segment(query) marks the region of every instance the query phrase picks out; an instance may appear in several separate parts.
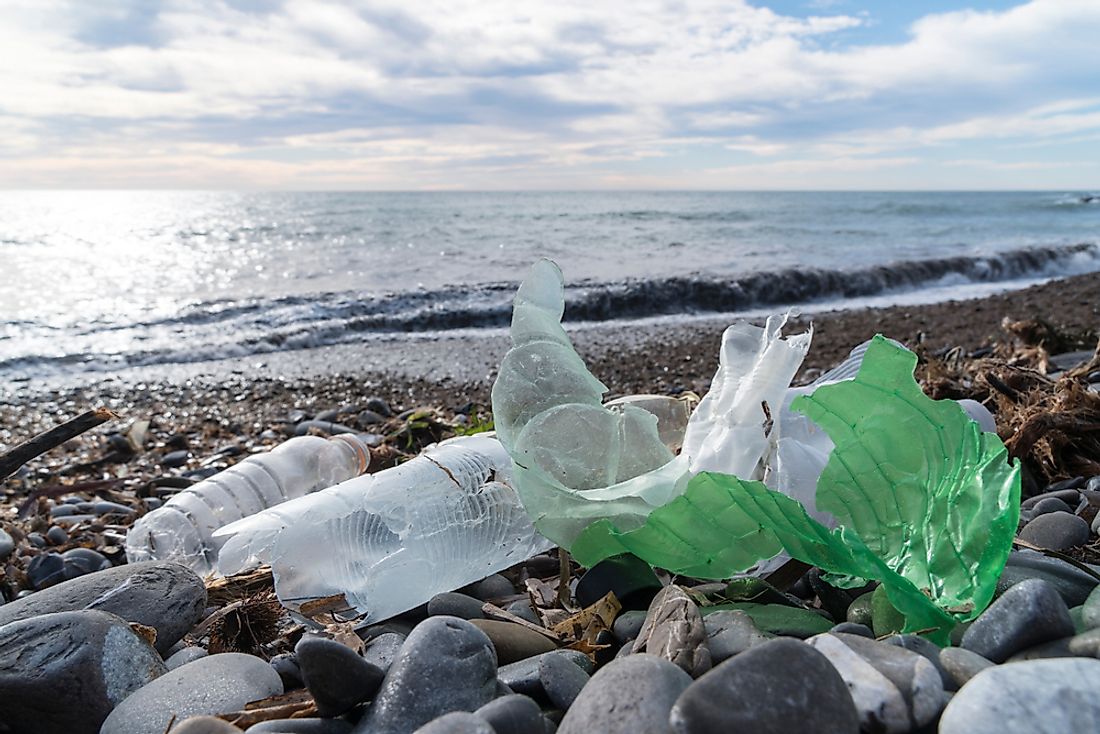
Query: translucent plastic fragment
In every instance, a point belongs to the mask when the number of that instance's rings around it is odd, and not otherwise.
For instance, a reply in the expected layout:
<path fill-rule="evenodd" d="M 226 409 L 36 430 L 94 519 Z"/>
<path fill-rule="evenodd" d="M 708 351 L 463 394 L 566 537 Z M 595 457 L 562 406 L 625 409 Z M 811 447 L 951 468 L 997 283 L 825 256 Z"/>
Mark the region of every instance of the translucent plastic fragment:
<path fill-rule="evenodd" d="M 384 619 L 424 603 L 436 593 L 453 590 L 522 561 L 553 546 L 536 532 L 510 484 L 510 461 L 500 442 L 490 435 L 480 434 L 443 442 L 402 465 L 371 475 L 366 475 L 234 523 L 216 533 L 224 542 L 219 562 L 222 573 L 231 574 L 265 562 L 272 566 L 278 597 L 286 607 L 295 608 L 312 599 L 342 594 L 366 620 Z"/>
<path fill-rule="evenodd" d="M 676 397 L 642 394 L 640 395 L 629 395 L 606 402 L 605 407 L 613 411 L 621 412 L 628 406 L 640 408 L 656 416 L 659 439 L 672 451 L 677 452 L 681 449 L 688 421 L 692 413 L 693 402 L 698 398 Z"/>
<path fill-rule="evenodd" d="M 881 559 L 933 599 L 942 608 L 955 612 L 962 621 L 973 618 L 989 603 L 1009 552 L 1019 518 L 1020 484 L 1019 467 L 1008 464 L 1007 450 L 996 434 L 986 432 L 953 400 L 933 401 L 924 394 L 912 376 L 917 360 L 913 353 L 880 337 L 874 338 L 856 379 L 821 388 L 794 401 L 791 408 L 808 416 L 828 433 L 836 445 L 818 483 L 817 503 L 866 544 Z"/>
<path fill-rule="evenodd" d="M 709 467 L 761 476 L 770 462 L 777 433 L 766 430 L 809 346 L 810 333 L 785 339 L 779 334 L 787 317 L 771 317 L 764 329 L 743 324 L 732 325 L 724 334 L 720 366 L 710 391 L 680 432 L 672 410 L 665 421 L 656 403 L 634 400 L 605 406 L 599 401 L 606 388 L 590 373 L 571 346 L 559 323 L 565 307 L 561 273 L 551 261 L 537 262 L 516 296 L 512 327 L 513 349 L 506 355 L 493 388 L 494 419 L 500 438 L 515 462 L 516 488 L 540 531 L 566 548 L 589 523 L 606 518 L 622 529 L 639 527 L 651 511 L 680 495 L 693 473 Z M 682 445 L 684 450 L 674 460 L 671 448 Z"/>
<path fill-rule="evenodd" d="M 833 531 L 810 517 L 802 504 L 761 484 L 722 474 L 700 474 L 689 483 L 682 496 L 650 514 L 644 526 L 628 529 L 606 520 L 589 526 L 570 548 L 580 563 L 590 565 L 614 554 L 630 551 L 652 564 L 697 577 L 723 578 L 773 554 L 781 547 L 793 557 L 837 575 L 881 580 L 893 605 L 906 617 L 906 631 L 933 630 L 929 636 L 942 644 L 954 622 L 971 620 L 987 606 L 1008 556 L 1019 515 L 1020 467 L 1008 464 L 1006 450 L 995 434 L 984 433 L 957 403 L 928 399 L 912 377 L 916 355 L 878 336 L 869 345 L 857 376 L 796 399 L 792 404 L 822 426 L 836 444 L 818 482 L 818 505 L 836 517 L 843 527 Z"/>

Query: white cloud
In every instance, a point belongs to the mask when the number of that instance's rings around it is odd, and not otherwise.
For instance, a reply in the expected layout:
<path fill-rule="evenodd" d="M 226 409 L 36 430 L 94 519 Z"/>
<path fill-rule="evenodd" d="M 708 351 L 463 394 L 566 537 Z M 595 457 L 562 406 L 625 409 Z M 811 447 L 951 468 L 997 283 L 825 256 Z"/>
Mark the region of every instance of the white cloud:
<path fill-rule="evenodd" d="M 819 2 L 817 17 L 793 18 L 738 0 L 608 2 L 471 0 L 396 2 L 286 0 L 270 12 L 246 12 L 231 0 L 165 0 L 152 15 L 144 2 L 104 7 L 75 0 L 0 0 L 0 154 L 20 163 L 19 173 L 0 174 L 0 185 L 80 181 L 98 185 L 151 176 L 160 160 L 167 185 L 310 185 L 310 181 L 405 187 L 410 170 L 439 185 L 484 185 L 487 178 L 528 186 L 532 180 L 615 182 L 649 174 L 621 166 L 660 158 L 707 171 L 705 178 L 716 182 L 760 175 L 766 169 L 733 166 L 713 152 L 755 155 L 772 175 L 822 177 L 911 166 L 921 151 L 961 143 L 1021 145 L 1100 133 L 1094 38 L 1100 37 L 1100 4 L 1087 0 L 1038 0 L 999 12 L 958 11 L 928 16 L 914 23 L 907 41 L 889 44 L 833 45 L 837 32 L 865 30 L 871 22 L 850 3 Z"/>

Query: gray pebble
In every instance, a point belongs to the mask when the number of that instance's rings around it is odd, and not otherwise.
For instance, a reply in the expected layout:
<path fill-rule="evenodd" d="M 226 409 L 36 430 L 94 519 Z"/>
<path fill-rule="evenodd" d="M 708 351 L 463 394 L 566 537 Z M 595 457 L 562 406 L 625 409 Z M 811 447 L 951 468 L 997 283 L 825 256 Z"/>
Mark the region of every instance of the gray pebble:
<path fill-rule="evenodd" d="M 874 634 L 871 628 L 867 625 L 848 622 L 842 622 L 829 630 L 830 633 L 837 633 L 858 635 L 864 637 L 874 639 Z"/>
<path fill-rule="evenodd" d="M 489 724 L 496 734 L 525 734 L 538 733 L 542 727 L 543 720 L 539 705 L 528 696 L 517 694 L 509 694 L 496 699 L 479 708 L 475 713 Z"/>
<path fill-rule="evenodd" d="M 1089 524 L 1083 519 L 1069 512 L 1056 511 L 1036 516 L 1020 531 L 1019 536 L 1022 540 L 1050 550 L 1064 550 L 1083 544 L 1088 541 L 1090 529 Z"/>
<path fill-rule="evenodd" d="M 456 592 L 445 592 L 434 595 L 428 602 L 427 611 L 430 616 L 446 615 L 468 620 L 475 619 L 484 619 L 482 608 L 483 602 L 471 596 Z"/>
<path fill-rule="evenodd" d="M 996 592 L 1000 594 L 1021 581 L 1031 578 L 1043 579 L 1057 590 L 1067 605 L 1071 607 L 1083 604 L 1088 595 L 1100 582 L 1093 576 L 1063 560 L 1049 557 L 1038 552 L 1029 550 L 1011 551 L 1004 571 L 997 583 Z"/>
<path fill-rule="evenodd" d="M 389 405 L 386 401 L 379 397 L 372 396 L 368 398 L 364 405 L 364 409 L 372 411 L 386 418 L 392 417 L 393 413 Z"/>
<path fill-rule="evenodd" d="M 46 546 L 47 542 L 44 535 L 38 532 L 31 532 L 26 536 L 29 543 L 36 548 L 42 548 Z"/>
<path fill-rule="evenodd" d="M 166 669 L 160 657 L 147 642 L 132 631 L 125 621 L 114 615 L 98 611 L 70 611 L 37 616 L 0 626 L 0 709 L 3 723 L 13 731 L 39 732 L 43 734 L 96 734 L 107 715 L 128 696 L 165 673 Z"/>
<path fill-rule="evenodd" d="M 637 637 L 646 617 L 646 612 L 642 610 L 627 610 L 618 615 L 613 623 L 612 631 L 616 639 L 620 644 L 624 644 L 635 639 Z"/>
<path fill-rule="evenodd" d="M 171 670 L 208 655 L 207 650 L 199 646 L 187 646 L 175 652 L 165 660 L 166 667 Z"/>
<path fill-rule="evenodd" d="M 455 711 L 442 716 L 417 729 L 413 734 L 495 734 L 492 728 L 485 720 L 470 712 Z"/>
<path fill-rule="evenodd" d="M 705 615 L 703 619 L 707 635 L 706 644 L 711 655 L 712 662 L 716 665 L 754 646 L 768 641 L 772 637 L 758 630 L 750 616 L 744 612 L 733 610 L 724 610 Z"/>
<path fill-rule="evenodd" d="M 212 716 L 193 716 L 173 726 L 170 734 L 239 734 L 242 730 L 223 720 Z"/>
<path fill-rule="evenodd" d="M 201 658 L 170 671 L 131 695 L 113 710 L 104 722 L 100 734 L 163 734 L 172 719 L 180 720 L 193 715 L 214 715 L 244 710 L 246 704 L 284 692 L 281 681 L 270 665 L 258 657 L 237 653 L 221 653 Z"/>
<path fill-rule="evenodd" d="M 1004 662 L 1012 654 L 1044 642 L 1074 635 L 1075 630 L 1065 603 L 1052 586 L 1039 579 L 1031 579 L 1015 585 L 1003 594 L 974 621 L 963 636 L 961 647 L 971 650 L 996 663 Z"/>
<path fill-rule="evenodd" d="M 972 678 L 985 669 L 994 665 L 994 663 L 972 651 L 957 647 L 946 647 L 940 653 L 940 664 L 951 676 L 954 684 L 953 688 L 960 688 Z"/>
<path fill-rule="evenodd" d="M 119 566 L 75 578 L 0 607 L 0 625 L 46 613 L 90 608 L 113 613 L 126 620 L 155 628 L 157 632 L 155 647 L 162 655 L 201 619 L 206 603 L 206 591 L 201 579 L 186 567 L 170 562 L 146 562 Z"/>
<path fill-rule="evenodd" d="M 500 667 L 498 677 L 501 682 L 515 692 L 525 694 L 538 699 L 545 695 L 539 673 L 542 660 L 549 656 L 559 656 L 580 667 L 584 672 L 591 674 L 594 668 L 591 660 L 584 654 L 578 651 L 561 649 L 542 654 Z"/>
<path fill-rule="evenodd" d="M 327 435 L 336 435 L 357 433 L 356 429 L 336 423 L 326 421 L 310 420 L 298 424 L 295 428 L 294 432 L 295 436 L 301 436 L 313 433 L 319 433 Z"/>
<path fill-rule="evenodd" d="M 355 706 L 371 697 L 378 690 L 383 678 L 383 671 L 365 660 L 355 651 L 337 641 L 313 635 L 306 635 L 301 638 L 294 649 L 304 684 L 313 696 L 320 716 L 326 718 L 336 717 L 349 711 Z"/>
<path fill-rule="evenodd" d="M 100 553 L 88 548 L 74 548 L 60 554 L 65 567 L 65 577 L 70 579 L 108 569 L 112 567 L 110 561 Z"/>
<path fill-rule="evenodd" d="M 1031 509 L 1031 517 L 1033 518 L 1043 514 L 1047 514 L 1053 512 L 1063 512 L 1072 514 L 1074 509 L 1057 497 L 1048 497 L 1036 503 Z"/>
<path fill-rule="evenodd" d="M 539 676 L 544 692 L 551 703 L 557 708 L 564 711 L 568 710 L 582 690 L 591 678 L 586 672 L 569 660 L 561 656 L 540 656 L 539 667 Z"/>
<path fill-rule="evenodd" d="M 1088 482 L 1086 486 L 1087 490 L 1093 491 L 1100 492 L 1100 474 L 1091 478 Z"/>
<path fill-rule="evenodd" d="M 180 467 L 187 463 L 191 453 L 185 449 L 170 452 L 162 457 L 160 462 L 163 467 L 174 468 Z"/>
<path fill-rule="evenodd" d="M 640 653 L 617 659 L 606 665 L 597 672 L 566 713 L 558 729 L 559 734 L 589 734 L 594 731 L 603 734 L 635 734 L 670 731 L 667 723 L 670 711 L 679 696 L 692 682 L 690 676 L 671 662 L 648 654 Z"/>
<path fill-rule="evenodd" d="M 859 716 L 844 680 L 827 658 L 807 643 L 788 638 L 780 638 L 754 647 L 722 663 L 690 685 L 676 701 L 669 717 L 672 731 L 678 734 L 709 734 L 713 732 L 751 732 L 755 734 L 784 734 L 808 730 L 808 722 L 813 722 L 812 729 L 816 734 L 856 734 L 859 730 Z"/>
<path fill-rule="evenodd" d="M 469 622 L 453 617 L 428 617 L 413 629 L 387 673 L 373 704 L 354 730 L 359 734 L 406 734 L 447 713 L 454 711 L 473 711 L 497 696 L 496 659 L 492 644 L 486 636 Z"/>
<path fill-rule="evenodd" d="M 1100 628 L 1100 585 L 1091 592 L 1082 605 L 1081 614 L 1081 619 L 1085 629 L 1091 629 Z"/>
<path fill-rule="evenodd" d="M 898 646 L 920 655 L 929 661 L 936 669 L 940 676 L 945 689 L 954 689 L 954 679 L 946 669 L 940 663 L 941 648 L 924 638 L 913 634 L 893 635 L 884 640 L 885 644 Z"/>
<path fill-rule="evenodd" d="M 466 591 L 470 595 L 481 601 L 493 601 L 514 595 L 516 591 L 511 581 L 501 574 L 493 574 L 470 586 Z"/>
<path fill-rule="evenodd" d="M 364 659 L 384 672 L 388 670 L 397 656 L 405 640 L 405 636 L 395 633 L 384 633 L 370 640 L 362 655 Z"/>
<path fill-rule="evenodd" d="M 1057 660 L 1039 660 L 993 666 L 977 674 L 957 692 L 945 709 L 939 723 L 939 734 L 1025 734 L 1073 732 L 1090 732 L 1100 730 L 1100 699 L 1095 694 L 1100 688 L 1100 661 L 1080 658 L 1066 658 Z"/>
<path fill-rule="evenodd" d="M 302 673 L 298 664 L 296 653 L 290 652 L 279 654 L 271 658 L 269 662 L 272 667 L 279 676 L 283 684 L 285 690 L 291 690 L 303 687 Z"/>
<path fill-rule="evenodd" d="M 54 545 L 61 545 L 69 541 L 69 535 L 61 526 L 54 526 L 50 527 L 46 534 L 47 542 Z"/>
<path fill-rule="evenodd" d="M 38 555 L 32 558 L 26 569 L 28 579 L 33 587 L 37 590 L 45 589 L 56 585 L 66 580 L 64 561 L 59 554 L 51 552 Z"/>
<path fill-rule="evenodd" d="M 1040 503 L 1049 499 L 1057 499 L 1061 501 L 1071 508 L 1075 508 L 1080 500 L 1080 492 L 1076 489 L 1062 489 L 1064 490 L 1049 491 L 1039 494 L 1022 501 L 1021 506 L 1021 510 L 1033 510 Z"/>
<path fill-rule="evenodd" d="M 0 561 L 4 561 L 14 552 L 15 546 L 14 540 L 7 532 L 0 528 Z"/>
<path fill-rule="evenodd" d="M 349 734 L 353 726 L 348 722 L 341 719 L 306 718 L 266 721 L 252 726 L 247 730 L 255 734 Z"/>
<path fill-rule="evenodd" d="M 539 617 L 535 612 L 529 600 L 518 600 L 508 605 L 505 610 L 514 615 L 534 624 L 541 624 Z"/>

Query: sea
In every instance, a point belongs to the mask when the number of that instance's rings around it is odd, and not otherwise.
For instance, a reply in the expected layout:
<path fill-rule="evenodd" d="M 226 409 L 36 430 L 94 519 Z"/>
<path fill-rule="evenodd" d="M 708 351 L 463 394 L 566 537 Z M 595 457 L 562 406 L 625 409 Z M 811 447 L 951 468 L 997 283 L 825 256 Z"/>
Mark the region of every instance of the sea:
<path fill-rule="evenodd" d="M 1093 192 L 688 192 L 344 193 L 57 191 L 0 191 L 0 382 L 148 365 L 188 363 L 413 335 L 502 329 L 508 324 L 514 290 L 532 263 L 543 256 L 559 263 L 567 282 L 566 320 L 576 325 L 755 313 L 794 306 L 806 310 L 965 298 L 1100 269 L 1100 198 Z"/>

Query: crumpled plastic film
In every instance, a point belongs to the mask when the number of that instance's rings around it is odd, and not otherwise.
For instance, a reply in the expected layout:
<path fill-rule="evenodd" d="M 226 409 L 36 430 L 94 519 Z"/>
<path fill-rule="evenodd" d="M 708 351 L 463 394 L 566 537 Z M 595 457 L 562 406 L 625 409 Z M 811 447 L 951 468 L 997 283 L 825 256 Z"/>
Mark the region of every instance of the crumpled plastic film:
<path fill-rule="evenodd" d="M 762 404 L 778 407 L 809 346 L 810 333 L 784 339 L 779 333 L 787 317 L 772 317 L 764 329 L 743 324 L 732 325 L 723 336 L 721 362 L 710 392 L 688 421 L 680 456 L 672 457 L 670 436 L 658 430 L 657 417 L 635 403 L 606 407 L 600 401 L 607 388 L 592 375 L 572 347 L 560 323 L 564 310 L 564 286 L 560 270 L 549 260 L 537 262 L 517 293 L 512 322 L 513 347 L 505 356 L 492 392 L 496 432 L 514 460 L 516 488 L 540 532 L 567 548 L 590 523 L 606 519 L 622 530 L 640 527 L 649 513 L 681 494 L 692 474 L 706 468 L 745 472 L 752 476 L 763 476 L 774 447 L 765 428 L 769 416 Z"/>
<path fill-rule="evenodd" d="M 912 378 L 916 355 L 881 337 L 874 338 L 855 379 L 820 388 L 792 404 L 819 423 L 837 444 L 818 482 L 818 505 L 833 513 L 843 526 L 833 531 L 807 515 L 805 506 L 759 483 L 724 474 L 702 473 L 692 479 L 682 496 L 651 514 L 643 526 L 627 530 L 605 520 L 592 525 L 575 541 L 571 552 L 584 565 L 618 553 L 631 552 L 649 562 L 678 573 L 708 578 L 724 578 L 783 548 L 793 557 L 835 574 L 881 580 L 893 605 L 905 615 L 907 632 L 926 631 L 933 640 L 943 645 L 954 622 L 972 620 L 988 605 L 1010 549 L 1019 515 L 1020 467 L 1008 464 L 1006 448 L 995 434 L 985 432 L 953 401 L 931 401 Z"/>

